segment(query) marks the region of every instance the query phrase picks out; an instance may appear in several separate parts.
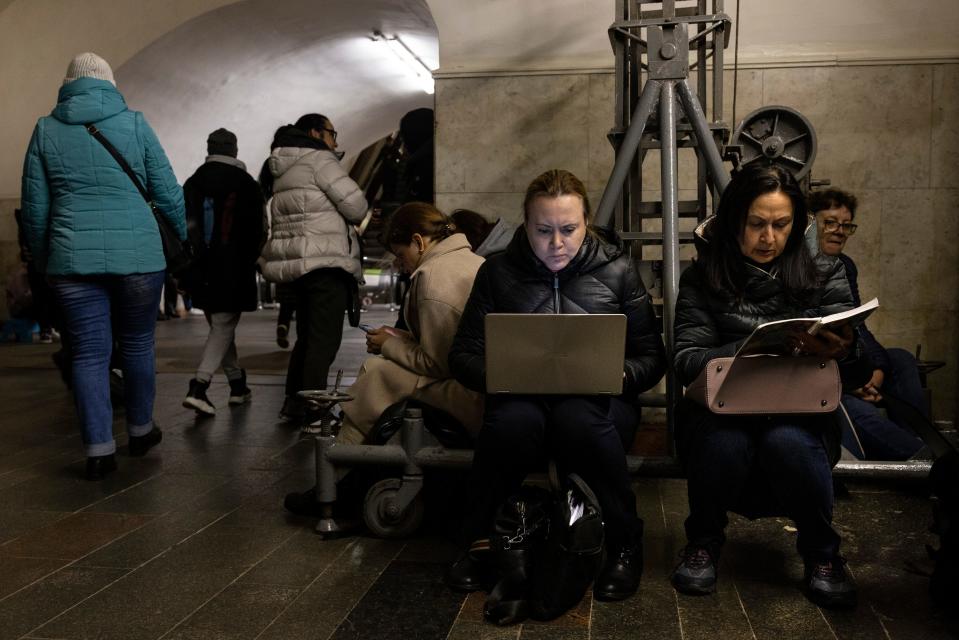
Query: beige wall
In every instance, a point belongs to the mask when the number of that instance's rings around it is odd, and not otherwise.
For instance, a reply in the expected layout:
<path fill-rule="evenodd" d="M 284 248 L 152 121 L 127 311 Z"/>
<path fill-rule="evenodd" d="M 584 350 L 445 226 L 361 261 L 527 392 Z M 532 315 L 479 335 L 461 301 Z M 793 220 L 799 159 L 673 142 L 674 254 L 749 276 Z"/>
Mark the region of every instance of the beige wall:
<path fill-rule="evenodd" d="M 937 418 L 956 419 L 959 336 L 959 176 L 959 64 L 888 64 L 884 65 L 775 68 L 740 71 L 738 81 L 737 120 L 761 105 L 780 104 L 796 108 L 810 120 L 818 135 L 819 151 L 812 175 L 860 195 L 860 233 L 850 240 L 847 252 L 859 263 L 862 297 L 878 296 L 882 307 L 869 324 L 883 344 L 911 349 L 921 342 L 925 358 L 947 360 L 947 368 L 930 375 Z M 442 208 L 470 207 L 490 216 L 518 220 L 524 187 L 538 173 L 550 167 L 565 167 L 584 179 L 596 205 L 612 166 L 613 155 L 605 135 L 612 125 L 613 74 L 606 73 L 571 73 L 556 75 L 511 75 L 445 78 L 437 81 L 437 201 Z M 726 121 L 731 122 L 732 73 L 726 72 Z M 684 162 L 681 188 L 695 188 L 695 175 Z M 648 158 L 652 188 L 659 182 L 655 157 Z"/>

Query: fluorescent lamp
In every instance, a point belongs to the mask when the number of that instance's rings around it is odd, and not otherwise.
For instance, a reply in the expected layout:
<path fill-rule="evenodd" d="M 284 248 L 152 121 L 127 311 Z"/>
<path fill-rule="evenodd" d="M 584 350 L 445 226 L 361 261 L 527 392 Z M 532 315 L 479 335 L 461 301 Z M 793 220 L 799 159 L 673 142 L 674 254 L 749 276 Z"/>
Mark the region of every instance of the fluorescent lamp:
<path fill-rule="evenodd" d="M 373 41 L 384 42 L 390 50 L 403 64 L 416 81 L 418 86 L 427 94 L 434 94 L 434 83 L 431 70 L 398 36 L 388 37 L 378 31 L 373 31 Z"/>

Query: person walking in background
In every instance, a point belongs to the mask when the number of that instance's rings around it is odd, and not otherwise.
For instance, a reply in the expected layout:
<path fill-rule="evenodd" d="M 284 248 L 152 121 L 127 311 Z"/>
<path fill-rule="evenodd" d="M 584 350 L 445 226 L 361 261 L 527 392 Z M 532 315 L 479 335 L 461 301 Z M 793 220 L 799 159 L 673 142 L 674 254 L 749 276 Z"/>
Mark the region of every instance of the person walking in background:
<path fill-rule="evenodd" d="M 216 370 L 222 366 L 230 387 L 229 405 L 243 404 L 251 398 L 251 392 L 246 383 L 246 373 L 239 365 L 235 340 L 235 330 L 243 311 L 253 311 L 257 309 L 256 263 L 264 238 L 261 191 L 255 180 L 246 171 L 245 164 L 237 159 L 237 138 L 232 132 L 222 128 L 210 133 L 207 142 L 208 157 L 184 185 L 186 213 L 191 231 L 200 237 L 194 243 L 200 248 L 196 262 L 180 279 L 180 283 L 197 307 L 203 310 L 210 329 L 200 362 L 182 405 L 204 415 L 215 416 L 215 408 L 206 393 Z"/>
<path fill-rule="evenodd" d="M 306 114 L 293 125 L 281 128 L 275 135 L 269 166 L 274 179 L 270 211 L 271 235 L 262 252 L 261 265 L 265 279 L 280 283 L 292 283 L 296 298 L 297 337 L 289 364 L 286 385 L 286 397 L 281 416 L 296 423 L 307 419 L 306 403 L 296 395 L 299 390 L 327 388 L 329 370 L 341 343 L 344 316 L 356 280 L 362 282 L 359 239 L 354 227 L 366 216 L 367 203 L 362 190 L 340 165 L 337 152 L 337 133 L 329 119 L 319 114 Z"/>
<path fill-rule="evenodd" d="M 86 478 L 97 481 L 116 469 L 109 376 L 109 365 L 113 341 L 116 336 L 124 378 L 124 400 L 130 455 L 142 456 L 163 438 L 152 417 L 155 394 L 154 330 L 166 265 L 156 219 L 135 185 L 103 145 L 84 126 L 91 123 L 123 156 L 182 240 L 186 238 L 183 194 L 157 137 L 141 113 L 129 109 L 115 84 L 111 67 L 94 53 L 81 53 L 71 61 L 52 114 L 37 121 L 25 158 L 22 187 L 22 217 L 28 244 L 38 267 L 47 275 L 64 316 L 65 330 L 71 342 L 73 390 L 87 455 Z"/>
<path fill-rule="evenodd" d="M 278 308 L 278 314 L 276 328 L 276 341 L 278 346 L 283 349 L 289 348 L 289 333 L 294 319 L 295 305 L 295 294 L 291 283 L 274 283 L 274 300 Z M 264 226 L 269 234 L 270 227 L 269 202 L 273 195 L 273 186 L 274 178 L 269 166 L 269 157 L 263 163 L 257 179 L 264 200 L 267 204 Z M 271 145 L 271 151 L 277 147 L 276 136 L 284 127 L 280 127 L 274 134 L 274 139 Z"/>

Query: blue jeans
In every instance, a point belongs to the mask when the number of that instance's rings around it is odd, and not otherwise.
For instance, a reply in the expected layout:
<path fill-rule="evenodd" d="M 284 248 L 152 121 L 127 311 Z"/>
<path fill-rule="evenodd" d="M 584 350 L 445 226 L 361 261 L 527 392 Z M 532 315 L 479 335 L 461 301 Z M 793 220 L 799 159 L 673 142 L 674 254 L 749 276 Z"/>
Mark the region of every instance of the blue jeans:
<path fill-rule="evenodd" d="M 859 459 L 880 460 L 905 460 L 917 452 L 923 445 L 922 441 L 909 426 L 905 415 L 901 417 L 893 407 L 888 408 L 887 415 L 882 414 L 877 406 L 850 394 L 843 394 L 842 402 L 855 429 L 855 433 L 847 421 L 843 420 L 843 446 Z M 880 392 L 886 392 L 917 408 L 928 418 L 925 397 L 921 386 L 916 360 L 912 354 L 902 349 L 894 348 L 887 350 L 892 369 L 886 373 Z"/>
<path fill-rule="evenodd" d="M 72 353 L 72 378 L 76 407 L 83 431 L 84 444 L 87 456 L 102 456 L 114 453 L 116 448 L 112 429 L 113 415 L 110 396 L 109 367 L 114 340 L 118 342 L 120 363 L 124 376 L 124 397 L 128 435 L 141 436 L 150 432 L 153 426 L 152 416 L 155 393 L 155 365 L 154 334 L 157 312 L 165 271 L 146 274 L 51 277 L 50 282 L 62 310 Z"/>
<path fill-rule="evenodd" d="M 690 514 L 685 523 L 687 538 L 691 544 L 717 551 L 725 540 L 724 530 L 728 523 L 727 512 L 734 511 L 750 517 L 785 515 L 795 521 L 798 530 L 797 547 L 803 558 L 819 561 L 830 559 L 838 553 L 841 538 L 832 526 L 833 492 L 831 464 L 824 444 L 823 431 L 831 426 L 834 416 L 827 414 L 815 417 L 776 416 L 764 417 L 720 416 L 687 402 L 682 414 L 687 432 L 684 460 L 687 471 Z"/>

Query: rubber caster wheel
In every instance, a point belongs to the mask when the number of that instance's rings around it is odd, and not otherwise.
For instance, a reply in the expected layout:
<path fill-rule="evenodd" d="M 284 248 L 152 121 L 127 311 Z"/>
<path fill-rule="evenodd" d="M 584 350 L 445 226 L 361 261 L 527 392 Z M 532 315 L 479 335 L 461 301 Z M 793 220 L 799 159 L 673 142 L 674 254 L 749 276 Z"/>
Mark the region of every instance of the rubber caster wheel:
<path fill-rule="evenodd" d="M 400 511 L 393 505 L 393 501 L 401 485 L 401 480 L 397 478 L 388 478 L 375 483 L 368 491 L 364 502 L 363 517 L 365 524 L 374 535 L 384 538 L 402 538 L 410 535 L 418 529 L 422 522 L 424 514 L 424 504 L 421 495 L 417 495 L 405 510 Z"/>

